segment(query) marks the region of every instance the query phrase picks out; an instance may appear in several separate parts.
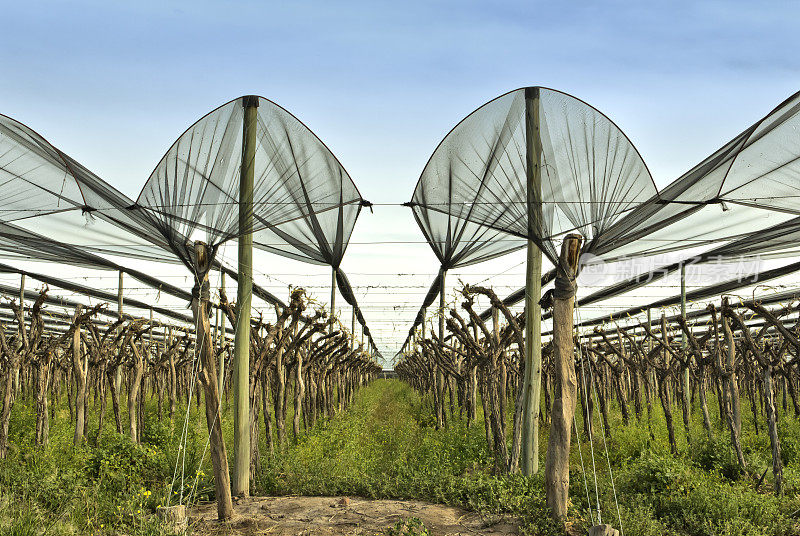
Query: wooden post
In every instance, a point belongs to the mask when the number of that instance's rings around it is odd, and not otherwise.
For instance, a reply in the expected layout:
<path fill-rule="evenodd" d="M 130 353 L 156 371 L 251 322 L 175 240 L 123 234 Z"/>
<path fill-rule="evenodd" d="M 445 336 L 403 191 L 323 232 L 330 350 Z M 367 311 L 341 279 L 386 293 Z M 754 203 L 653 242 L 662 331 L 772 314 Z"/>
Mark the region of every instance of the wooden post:
<path fill-rule="evenodd" d="M 22 332 L 26 329 L 24 320 L 25 316 L 24 314 L 25 308 L 25 282 L 26 278 L 25 274 L 21 274 L 20 283 L 20 306 L 21 320 L 19 325 L 20 341 L 22 340 Z M 20 369 L 18 366 L 15 370 L 13 381 L 13 396 L 15 397 L 19 391 L 20 385 Z"/>
<path fill-rule="evenodd" d="M 79 318 L 82 312 L 82 307 L 79 303 L 75 309 L 74 321 L 76 322 L 76 326 L 73 333 L 72 348 L 72 362 L 76 385 L 76 400 L 75 404 L 76 410 L 76 420 L 74 436 L 74 445 L 79 445 L 85 438 L 84 430 L 85 426 L 87 387 L 87 379 L 88 365 L 82 357 L 81 350 L 81 338 L 80 325 L 77 324 Z"/>
<path fill-rule="evenodd" d="M 219 355 L 218 389 L 221 398 L 224 391 L 225 357 L 225 353 L 222 349 L 226 338 L 226 316 L 222 313 L 220 308 L 218 306 L 216 320 L 217 324 L 218 346 L 220 348 Z M 220 269 L 221 278 L 220 289 L 223 293 L 225 290 L 225 273 Z"/>
<path fill-rule="evenodd" d="M 541 293 L 542 251 L 529 237 L 539 230 L 541 214 L 541 173 L 540 168 L 541 142 L 539 130 L 539 88 L 525 88 L 526 161 L 528 234 L 525 304 L 525 348 L 524 395 L 521 456 L 521 469 L 524 475 L 531 475 L 538 472 L 538 438 L 541 386 L 541 310 L 539 304 Z"/>
<path fill-rule="evenodd" d="M 724 337 L 726 348 L 726 361 L 725 363 L 728 375 L 725 381 L 733 418 L 733 424 L 736 429 L 737 436 L 741 437 L 741 416 L 739 392 L 737 377 L 735 370 L 736 352 L 736 348 L 732 330 L 728 319 L 722 314 L 722 320 Z M 727 306 L 727 301 L 723 303 Z"/>
<path fill-rule="evenodd" d="M 685 264 L 681 262 L 680 275 L 680 310 L 681 316 L 685 321 L 686 317 L 686 296 L 685 273 Z M 681 347 L 685 349 L 687 345 L 687 339 L 686 335 L 682 333 L 681 336 Z"/>
<path fill-rule="evenodd" d="M 233 494 L 237 496 L 248 496 L 250 488 L 250 458 L 251 444 L 250 440 L 249 373 L 250 318 L 252 294 L 252 268 L 253 196 L 257 137 L 258 97 L 248 96 L 241 99 L 244 110 L 243 141 L 243 152 L 240 177 L 239 210 L 237 313 L 234 348 L 234 453 Z"/>
<path fill-rule="evenodd" d="M 123 314 L 123 272 L 119 270 L 118 277 L 118 292 L 117 296 L 118 300 L 118 318 L 121 319 Z"/>
<path fill-rule="evenodd" d="M 445 318 L 445 293 L 446 275 L 446 271 L 442 269 L 441 274 L 441 285 L 439 299 L 439 312 L 440 310 L 439 321 L 439 337 L 441 342 L 444 342 Z"/>
<path fill-rule="evenodd" d="M 681 347 L 683 350 L 683 356 L 686 361 L 681 377 L 683 416 L 687 440 L 687 444 L 691 447 L 692 443 L 690 428 L 691 409 L 690 392 L 690 370 L 692 355 L 686 352 L 688 344 L 687 334 L 681 333 Z M 680 281 L 681 294 L 680 311 L 682 319 L 686 321 L 686 268 L 685 263 L 681 262 Z"/>
<path fill-rule="evenodd" d="M 686 321 L 686 265 L 681 262 L 681 317 Z M 689 392 L 689 363 L 687 363 L 686 370 L 683 371 L 683 387 L 687 393 Z M 681 347 L 685 350 L 689 343 L 689 342 L 685 334 L 681 333 Z M 689 355 L 688 357 L 690 364 L 693 356 Z M 687 401 L 689 399 L 688 393 L 685 397 Z M 691 415 L 691 407 L 688 408 Z"/>
<path fill-rule="evenodd" d="M 20 281 L 20 303 L 21 311 L 25 312 L 24 311 L 25 296 L 24 298 L 25 291 L 25 282 L 26 278 L 25 274 L 21 274 Z M 23 317 L 24 319 L 24 314 Z"/>
<path fill-rule="evenodd" d="M 644 371 L 643 374 L 648 374 L 649 376 L 648 380 L 650 385 L 655 386 L 655 391 L 658 392 L 658 383 L 654 367 L 650 367 L 649 371 Z M 647 311 L 647 322 L 648 328 L 652 329 L 652 309 L 648 308 Z M 649 355 L 653 348 L 654 343 L 648 338 L 645 346 L 647 355 Z M 648 398 L 648 419 L 651 419 L 651 409 L 652 400 Z M 650 428 L 651 424 L 651 420 L 648 420 L 648 427 Z M 652 429 L 650 429 L 651 438 L 653 434 Z M 652 397 L 652 389 L 650 394 Z"/>
<path fill-rule="evenodd" d="M 435 375 L 435 385 L 436 393 L 435 400 L 439 401 L 436 407 L 436 419 L 437 429 L 445 425 L 445 413 L 444 404 L 445 388 L 444 386 L 445 378 L 440 368 L 437 364 Z M 439 298 L 439 315 L 438 322 L 439 340 L 444 344 L 445 318 L 445 297 L 446 275 L 446 270 L 441 269 L 441 284 Z"/>
<path fill-rule="evenodd" d="M 333 333 L 334 329 L 335 309 L 336 287 L 336 279 L 337 269 L 332 267 L 331 288 L 331 293 L 330 316 L 330 332 Z"/>
<path fill-rule="evenodd" d="M 575 276 L 581 243 L 581 236 L 570 233 L 564 240 L 561 251 L 560 264 L 557 268 L 556 283 L 556 293 L 553 304 L 553 345 L 555 365 L 554 392 L 545 468 L 546 501 L 554 518 L 560 520 L 566 516 L 569 497 L 569 459 L 572 428 L 577 398 L 577 380 L 575 370 L 573 332 L 574 290 L 560 297 L 558 288 L 575 288 Z"/>
<path fill-rule="evenodd" d="M 220 396 L 217 387 L 216 367 L 208 313 L 210 291 L 208 277 L 209 253 L 207 245 L 201 242 L 195 242 L 195 271 L 203 276 L 196 284 L 198 288 L 197 296 L 192 300 L 192 309 L 196 326 L 196 347 L 200 357 L 202 368 L 199 377 L 204 389 L 205 412 L 209 435 L 209 447 L 212 461 L 218 517 L 221 521 L 232 517 L 232 501 L 229 469 L 226 448 L 222 432 Z M 249 423 L 245 421 L 249 428 Z"/>
<path fill-rule="evenodd" d="M 170 423 L 170 427 L 174 426 L 174 421 L 172 420 L 175 412 L 177 400 L 177 385 L 178 379 L 175 364 L 175 352 L 172 348 L 173 338 L 173 327 L 171 324 L 168 328 L 166 347 L 170 350 L 168 355 L 169 363 L 170 387 L 170 407 L 169 411 Z"/>
<path fill-rule="evenodd" d="M 304 352 L 303 348 L 296 347 L 294 353 L 296 357 L 295 374 L 295 399 L 293 421 L 293 434 L 296 442 L 300 432 L 300 424 L 303 417 L 303 402 L 305 395 L 305 385 L 303 375 L 303 356 Z M 298 326 L 296 323 L 294 330 L 294 336 L 296 337 L 298 330 Z"/>
<path fill-rule="evenodd" d="M 118 288 L 117 299 L 118 319 L 121 321 L 123 317 L 123 272 L 119 270 L 118 277 Z M 116 393 L 121 393 L 122 375 L 122 367 L 118 366 L 115 371 L 114 378 L 114 385 Z M 120 325 L 118 330 L 122 331 L 122 325 Z"/>
<path fill-rule="evenodd" d="M 768 432 L 772 449 L 773 473 L 775 480 L 775 494 L 779 496 L 783 494 L 783 468 L 781 458 L 781 450 L 779 437 L 777 427 L 777 419 L 774 400 L 774 396 L 772 376 L 772 363 L 766 363 L 763 372 L 764 403 L 768 426 Z"/>

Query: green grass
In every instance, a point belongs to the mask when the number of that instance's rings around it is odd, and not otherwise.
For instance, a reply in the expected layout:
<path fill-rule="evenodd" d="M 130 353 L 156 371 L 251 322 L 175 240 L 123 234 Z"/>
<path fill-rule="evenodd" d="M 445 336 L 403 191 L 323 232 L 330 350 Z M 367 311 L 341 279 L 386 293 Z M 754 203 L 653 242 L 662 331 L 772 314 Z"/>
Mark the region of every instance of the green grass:
<path fill-rule="evenodd" d="M 525 533 L 541 535 L 556 534 L 561 530 L 546 514 L 542 477 L 500 476 L 491 474 L 492 460 L 486 446 L 481 413 L 471 428 L 457 417 L 443 430 L 434 430 L 431 404 L 398 380 L 379 380 L 359 392 L 351 408 L 303 433 L 295 442 L 289 431 L 289 447 L 271 456 L 263 444 L 260 468 L 252 490 L 256 494 L 356 495 L 371 498 L 399 498 L 418 499 L 464 507 L 487 514 L 510 514 L 520 517 Z M 608 462 L 601 437 L 595 437 L 594 454 L 602 520 L 618 526 L 617 503 L 625 534 L 630 536 L 683 535 L 800 535 L 800 524 L 788 514 L 800 508 L 800 426 L 793 416 L 781 414 L 780 427 L 788 492 L 781 499 L 773 496 L 769 473 L 760 491 L 738 470 L 725 429 L 714 430 L 714 439 L 705 439 L 698 410 L 693 417 L 692 433 L 696 443 L 689 449 L 677 410 L 678 457 L 670 455 L 661 412 L 653 411 L 655 439 L 650 438 L 645 419 L 623 426 L 619 412 L 611 408 L 612 439 L 608 440 Z M 89 444 L 76 449 L 72 445 L 72 425 L 63 406 L 51 426 L 51 443 L 44 449 L 33 449 L 34 409 L 22 399 L 15 405 L 11 425 L 12 446 L 8 458 L 0 463 L 0 534 L 29 535 L 93 534 L 166 535 L 151 514 L 170 492 L 185 407 L 179 411 L 175 426 L 157 420 L 149 405 L 142 445 L 133 445 L 126 436 L 113 433 L 113 415 L 108 412 L 106 430 L 95 447 L 91 432 Z M 572 441 L 570 518 L 580 527 L 591 524 L 596 510 L 590 448 L 582 436 L 583 471 L 576 442 Z M 194 407 L 190 413 L 184 493 L 188 494 L 197 474 L 197 496 L 202 499 L 214 498 L 208 453 L 200 463 L 206 440 L 204 418 Z M 750 414 L 743 412 L 743 445 L 749 466 L 759 475 L 772 464 L 766 433 L 754 434 Z M 410 520 L 394 528 L 396 534 L 425 534 L 423 527 Z M 225 415 L 224 429 L 230 450 L 232 419 Z M 96 416 L 92 410 L 89 430 L 96 428 Z M 541 446 L 546 446 L 546 427 L 542 427 Z M 180 477 L 171 494 L 180 493 Z M 614 474 L 614 487 L 609 476 L 609 461 Z"/>

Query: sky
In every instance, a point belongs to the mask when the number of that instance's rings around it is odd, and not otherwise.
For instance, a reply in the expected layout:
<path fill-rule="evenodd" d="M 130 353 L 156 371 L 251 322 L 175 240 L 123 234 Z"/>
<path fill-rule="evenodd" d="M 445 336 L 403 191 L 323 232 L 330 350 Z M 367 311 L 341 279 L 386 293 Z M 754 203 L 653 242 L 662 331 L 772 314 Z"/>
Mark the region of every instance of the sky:
<path fill-rule="evenodd" d="M 437 144 L 457 122 L 488 100 L 517 87 L 540 85 L 562 90 L 589 102 L 614 120 L 638 148 L 659 186 L 666 185 L 800 88 L 800 60 L 796 24 L 800 11 L 799 2 L 673 2 L 665 3 L 601 1 L 553 2 L 443 2 L 430 0 L 395 2 L 239 2 L 14 2 L 3 7 L 6 24 L 0 38 L 0 111 L 32 127 L 55 145 L 131 197 L 136 196 L 162 155 L 182 132 L 205 113 L 236 96 L 256 93 L 277 102 L 307 124 L 343 163 L 365 198 L 377 204 L 398 204 L 409 200 L 421 171 Z M 388 355 L 398 350 L 438 265 L 407 208 L 381 205 L 362 213 L 343 262 L 381 351 Z M 285 297 L 289 284 L 308 286 L 321 302 L 327 302 L 328 271 L 273 257 L 264 260 L 255 279 Z M 502 294 L 524 284 L 524 264 L 517 254 L 450 275 L 448 289 L 450 298 L 460 278 L 473 282 L 488 279 Z"/>

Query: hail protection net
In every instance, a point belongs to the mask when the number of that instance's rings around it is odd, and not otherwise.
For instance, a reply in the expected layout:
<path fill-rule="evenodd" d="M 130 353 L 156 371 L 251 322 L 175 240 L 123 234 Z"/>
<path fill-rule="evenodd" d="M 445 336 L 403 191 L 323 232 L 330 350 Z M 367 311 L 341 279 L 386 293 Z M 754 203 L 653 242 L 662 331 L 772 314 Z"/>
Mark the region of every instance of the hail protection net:
<path fill-rule="evenodd" d="M 502 232 L 490 239 L 484 249 L 499 255 L 504 248 L 496 243 L 507 238 L 504 234 L 535 241 L 552 263 L 557 264 L 556 241 L 569 232 L 578 232 L 590 240 L 598 239 L 627 212 L 656 195 L 655 185 L 640 155 L 619 128 L 598 110 L 567 94 L 544 88 L 523 88 L 506 94 L 484 105 L 468 116 L 449 133 L 432 155 L 419 180 L 411 203 L 417 213 L 438 212 L 449 218 L 417 218 L 426 236 L 439 240 L 448 233 L 443 229 L 453 221 L 464 220 L 480 226 Z M 507 241 L 508 251 L 519 245 Z"/>
<path fill-rule="evenodd" d="M 251 218 L 253 229 L 241 229 L 239 222 L 239 190 L 243 147 L 244 99 L 236 99 L 211 112 L 189 128 L 173 145 L 158 164 L 140 193 L 136 204 L 147 212 L 172 250 L 189 265 L 190 255 L 186 247 L 186 239 L 202 240 L 213 247 L 251 231 L 255 247 L 299 260 L 338 267 L 363 202 L 351 178 L 326 146 L 303 124 L 287 111 L 266 99 L 258 97 L 258 105 L 253 206 Z"/>
<path fill-rule="evenodd" d="M 320 139 L 292 114 L 267 99 L 257 97 L 256 140 L 252 212 L 240 220 L 240 181 L 243 159 L 243 142 L 245 106 L 251 97 L 243 97 L 229 102 L 206 115 L 189 128 L 172 146 L 158 164 L 140 193 L 135 208 L 145 213 L 171 251 L 188 266 L 192 267 L 192 253 L 187 245 L 196 239 L 206 242 L 212 249 L 247 232 L 252 232 L 254 247 L 301 261 L 330 266 L 337 270 L 336 283 L 346 301 L 355 308 L 359 323 L 366 328 L 366 323 L 349 282 L 339 267 L 361 208 L 366 204 L 346 170 Z M 250 222 L 252 228 L 241 228 L 240 221 Z M 364 330 L 373 346 L 374 342 L 366 329 Z"/>
<path fill-rule="evenodd" d="M 0 250 L 3 256 L 10 259 L 54 262 L 95 269 L 122 271 L 154 289 L 185 300 L 191 300 L 190 293 L 134 268 L 114 262 L 110 257 L 163 262 L 178 262 L 178 258 L 164 254 L 169 248 L 146 212 L 134 206 L 133 201 L 95 175 L 79 163 L 53 146 L 30 128 L 6 116 L 0 116 L 0 180 L 7 194 L 0 209 Z M 4 265 L 3 272 L 16 272 L 32 276 L 37 280 L 69 290 L 68 282 L 42 274 L 34 274 Z M 256 292 L 268 302 L 282 304 L 280 300 L 256 286 Z M 80 291 L 87 296 L 104 299 L 96 289 L 85 287 Z M 166 315 L 182 319 L 186 315 L 173 315 Z"/>
<path fill-rule="evenodd" d="M 250 229 L 239 228 L 239 180 L 242 162 L 244 98 L 236 99 L 206 115 L 186 131 L 166 153 L 134 202 L 28 127 L 6 116 L 0 116 L 0 181 L 5 195 L 0 206 L 0 250 L 5 258 L 65 263 L 90 268 L 124 272 L 153 288 L 188 301 L 191 294 L 120 261 L 128 260 L 183 263 L 192 269 L 191 241 L 204 240 L 215 250 L 217 246 L 250 230 L 257 248 L 302 261 L 339 267 L 360 209 L 365 203 L 346 171 L 328 149 L 307 127 L 280 106 L 259 97 L 257 101 L 254 201 Z M 2 265 L 0 272 L 26 273 L 41 281 L 104 300 L 98 291 L 52 277 Z M 346 275 L 338 269 L 337 283 L 346 301 L 353 306 L 369 340 L 375 346 Z M 283 306 L 283 302 L 256 283 L 252 292 L 268 303 Z M 236 279 L 238 274 L 216 261 L 211 265 Z"/>
<path fill-rule="evenodd" d="M 578 305 L 590 305 L 622 295 L 663 279 L 687 264 L 693 265 L 761 256 L 776 258 L 797 256 L 800 233 L 798 178 L 800 174 L 800 147 L 797 142 L 797 133 L 800 128 L 800 93 L 794 95 L 651 198 L 628 211 L 590 244 L 590 252 L 609 263 L 635 257 L 661 258 L 673 253 L 672 262 L 640 263 L 641 272 L 579 298 Z M 749 281 L 738 276 L 687 293 L 687 300 L 698 300 L 747 287 Z M 782 266 L 766 268 L 754 274 L 762 284 L 798 271 L 800 264 L 790 263 Z M 681 295 L 676 295 L 619 311 L 623 316 L 678 303 Z M 507 296 L 506 305 L 517 303 L 524 297 L 522 289 Z M 481 315 L 488 318 L 488 310 Z M 598 323 L 598 318 L 587 323 Z"/>
<path fill-rule="evenodd" d="M 45 242 L 67 243 L 100 253 L 112 254 L 162 261 L 165 242 L 159 242 L 146 218 L 132 209 L 132 201 L 53 146 L 30 128 L 6 116 L 0 116 L 0 180 L 4 193 L 0 214 L 0 224 L 4 224 L 2 234 L 6 242 L 21 230 L 27 230 L 43 237 Z"/>
<path fill-rule="evenodd" d="M 583 250 L 593 262 L 617 263 L 633 258 L 652 259 L 639 264 L 630 276 L 578 297 L 578 305 L 590 305 L 628 294 L 677 272 L 684 265 L 765 256 L 772 259 L 797 255 L 800 232 L 800 181 L 800 146 L 797 142 L 800 125 L 800 93 L 794 95 L 664 189 L 657 191 L 641 157 L 622 132 L 596 109 L 566 94 L 542 88 L 527 88 L 508 93 L 482 106 L 455 127 L 434 152 L 417 185 L 411 205 L 425 237 L 441 260 L 450 240 L 451 230 L 468 221 L 486 231 L 502 231 L 487 241 L 475 240 L 469 256 L 476 259 L 504 254 L 503 240 L 510 236 L 532 239 L 555 265 L 555 243 L 572 230 L 587 238 Z M 748 281 L 734 276 L 686 293 L 689 300 L 697 300 L 748 287 Z M 800 262 L 762 268 L 755 274 L 761 283 L 777 280 L 800 269 Z M 623 316 L 679 303 L 680 294 L 616 311 Z M 524 299 L 524 288 L 507 295 L 505 305 L 514 305 Z M 541 166 L 541 182 L 529 181 L 537 163 Z M 553 271 L 543 276 L 543 284 L 553 279 Z M 488 309 L 480 316 L 485 320 L 492 313 Z M 429 292 L 424 305 L 433 301 Z M 600 316 L 585 323 L 601 322 Z"/>
<path fill-rule="evenodd" d="M 598 240 L 625 214 L 658 194 L 653 181 L 641 157 L 624 133 L 602 113 L 580 100 L 561 92 L 538 87 L 515 90 L 485 104 L 460 122 L 442 141 L 423 170 L 410 203 L 416 220 L 428 242 L 438 257 L 444 270 L 490 259 L 524 247 L 528 239 L 534 241 L 553 264 L 557 264 L 556 243 L 568 232 L 578 232 L 590 240 Z M 423 309 L 431 304 L 442 284 L 438 276 L 424 299 Z M 422 321 L 423 314 L 421 309 L 410 332 Z"/>

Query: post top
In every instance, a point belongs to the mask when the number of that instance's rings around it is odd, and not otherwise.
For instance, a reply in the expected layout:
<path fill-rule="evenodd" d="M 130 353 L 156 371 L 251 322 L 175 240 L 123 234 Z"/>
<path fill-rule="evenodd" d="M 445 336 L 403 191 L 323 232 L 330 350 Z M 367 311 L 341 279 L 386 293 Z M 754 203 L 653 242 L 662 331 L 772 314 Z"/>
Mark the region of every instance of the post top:
<path fill-rule="evenodd" d="M 259 97 L 255 95 L 242 96 L 242 104 L 244 108 L 253 107 L 259 107 Z"/>
<path fill-rule="evenodd" d="M 534 99 L 539 97 L 540 90 L 540 86 L 532 86 L 528 87 L 525 87 L 525 95 L 526 99 Z"/>

